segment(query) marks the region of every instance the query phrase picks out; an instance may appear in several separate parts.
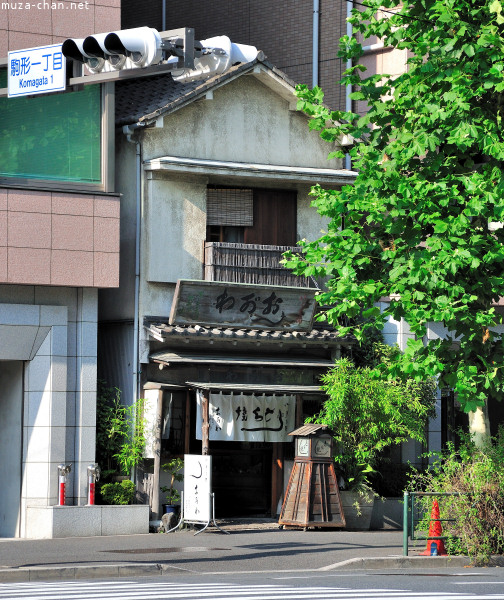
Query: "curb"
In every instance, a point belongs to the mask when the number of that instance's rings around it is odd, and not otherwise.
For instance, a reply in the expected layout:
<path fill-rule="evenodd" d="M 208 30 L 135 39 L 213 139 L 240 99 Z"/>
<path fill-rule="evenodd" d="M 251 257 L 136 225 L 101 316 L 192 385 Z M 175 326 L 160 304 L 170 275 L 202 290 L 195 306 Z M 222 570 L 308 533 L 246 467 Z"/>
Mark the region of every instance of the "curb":
<path fill-rule="evenodd" d="M 11 583 L 56 580 L 70 580 L 104 578 L 154 576 L 163 576 L 172 573 L 180 573 L 183 569 L 164 564 L 154 563 L 145 564 L 87 565 L 67 567 L 36 567 L 0 568 L 0 583 Z M 359 558 L 350 559 L 310 571 L 323 572 L 342 570 L 370 570 L 389 569 L 394 570 L 436 568 L 459 568 L 476 567 L 469 557 L 462 556 L 414 557 L 395 556 L 397 557 L 381 557 Z M 496 556 L 484 567 L 504 567 L 504 556 Z M 259 573 L 272 573 L 285 572 L 277 570 L 253 571 Z M 212 575 L 229 574 L 229 572 L 222 573 L 212 573 Z"/>
<path fill-rule="evenodd" d="M 474 565 L 469 557 L 461 556 L 444 556 L 408 557 L 398 556 L 396 557 L 356 558 L 347 560 L 320 568 L 318 571 L 327 571 L 347 569 L 368 569 L 372 570 L 381 569 L 442 568 L 463 568 Z"/>

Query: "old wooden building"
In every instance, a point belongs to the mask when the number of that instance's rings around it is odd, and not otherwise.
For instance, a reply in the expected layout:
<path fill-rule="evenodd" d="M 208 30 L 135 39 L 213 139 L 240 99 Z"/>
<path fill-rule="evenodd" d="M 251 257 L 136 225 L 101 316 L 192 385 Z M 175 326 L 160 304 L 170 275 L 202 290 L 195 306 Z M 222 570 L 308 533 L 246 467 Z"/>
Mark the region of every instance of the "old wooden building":
<path fill-rule="evenodd" d="M 159 406 L 163 420 L 162 457 L 209 451 L 213 458 L 213 479 L 218 515 L 277 513 L 293 452 L 289 433 L 320 405 L 319 379 L 347 341 L 313 321 L 316 282 L 295 277 L 279 263 L 283 253 L 300 239 L 317 235 L 325 224 L 310 205 L 309 191 L 313 184 L 337 186 L 352 182 L 354 174 L 343 169 L 339 159 L 326 160 L 331 147 L 307 128 L 307 117 L 297 112 L 293 83 L 269 63 L 259 58 L 206 81 L 181 84 L 162 76 L 116 86 L 117 125 L 122 126 L 117 142 L 118 189 L 122 192 L 121 270 L 119 290 L 100 294 L 100 376 L 122 389 L 124 398 L 146 396 L 151 417 Z"/>

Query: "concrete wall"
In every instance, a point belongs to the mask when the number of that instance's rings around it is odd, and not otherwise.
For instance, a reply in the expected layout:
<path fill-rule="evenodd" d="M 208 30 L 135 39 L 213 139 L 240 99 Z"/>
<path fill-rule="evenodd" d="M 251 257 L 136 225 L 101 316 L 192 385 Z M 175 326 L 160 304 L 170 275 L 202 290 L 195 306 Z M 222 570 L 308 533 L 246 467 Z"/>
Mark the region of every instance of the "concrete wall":
<path fill-rule="evenodd" d="M 341 159 L 326 160 L 328 153 L 335 149 L 332 145 L 322 141 L 317 132 L 308 132 L 308 119 L 298 111 L 290 110 L 288 101 L 267 87 L 254 74 L 241 77 L 213 91 L 213 100 L 200 100 L 164 118 L 163 127 L 146 131 L 143 158 L 147 160 L 165 155 L 254 163 L 325 168 L 342 168 Z"/>
<path fill-rule="evenodd" d="M 87 464 L 94 461 L 95 451 L 96 390 L 96 347 L 97 291 L 93 289 L 0 285 L 0 331 L 2 342 L 0 356 L 2 360 L 24 361 L 22 408 L 22 449 L 7 449 L 2 446 L 2 459 L 9 453 L 19 453 L 22 458 L 20 517 L 20 536 L 26 535 L 26 509 L 31 506 L 52 506 L 58 502 L 58 479 L 57 464 L 74 463 L 67 487 L 67 504 L 85 504 L 87 491 Z M 18 386 L 21 371 L 13 380 Z M 12 405 L 9 414 L 15 418 Z"/>
<path fill-rule="evenodd" d="M 0 498 L 0 537 L 14 537 L 19 535 L 20 523 L 20 502 L 21 480 L 22 445 L 23 365 L 22 361 L 0 361 L 0 408 L 2 416 L 0 423 L 0 465 L 0 481 L 9 482 L 9 486 L 4 484 Z"/>

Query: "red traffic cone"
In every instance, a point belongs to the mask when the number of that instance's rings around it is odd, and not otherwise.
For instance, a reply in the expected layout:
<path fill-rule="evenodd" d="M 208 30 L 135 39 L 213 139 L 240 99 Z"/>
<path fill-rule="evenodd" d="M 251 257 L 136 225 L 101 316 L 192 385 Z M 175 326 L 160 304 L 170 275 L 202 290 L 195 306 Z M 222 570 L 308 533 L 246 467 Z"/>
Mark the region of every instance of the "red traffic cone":
<path fill-rule="evenodd" d="M 440 520 L 440 514 L 438 502 L 435 498 L 432 505 L 431 516 L 429 527 L 427 549 L 423 552 L 419 554 L 424 555 L 447 555 L 443 540 L 437 539 L 434 540 L 429 538 L 438 538 L 442 536 L 442 528 Z"/>

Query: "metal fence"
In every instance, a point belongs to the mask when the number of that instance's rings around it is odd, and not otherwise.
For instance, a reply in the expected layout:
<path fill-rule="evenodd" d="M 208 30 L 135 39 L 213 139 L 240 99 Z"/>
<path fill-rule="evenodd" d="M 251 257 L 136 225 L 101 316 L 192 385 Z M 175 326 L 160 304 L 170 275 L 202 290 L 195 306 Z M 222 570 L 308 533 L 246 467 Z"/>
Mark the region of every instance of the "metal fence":
<path fill-rule="evenodd" d="M 419 535 L 415 527 L 420 522 L 424 521 L 426 517 L 423 507 L 420 507 L 418 503 L 415 506 L 415 498 L 421 497 L 432 496 L 430 497 L 440 498 L 448 496 L 459 496 L 464 494 L 453 492 L 449 493 L 421 492 L 404 492 L 403 519 L 403 555 L 408 557 L 408 551 L 409 539 L 414 540 L 444 540 L 454 537 L 449 535 L 443 536 L 423 536 Z M 454 519 L 435 519 L 439 522 L 454 522 Z M 421 509 L 422 511 L 421 517 L 419 515 Z"/>

